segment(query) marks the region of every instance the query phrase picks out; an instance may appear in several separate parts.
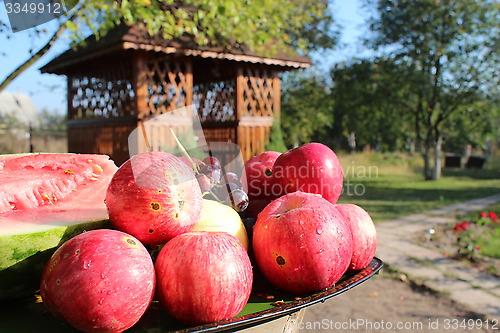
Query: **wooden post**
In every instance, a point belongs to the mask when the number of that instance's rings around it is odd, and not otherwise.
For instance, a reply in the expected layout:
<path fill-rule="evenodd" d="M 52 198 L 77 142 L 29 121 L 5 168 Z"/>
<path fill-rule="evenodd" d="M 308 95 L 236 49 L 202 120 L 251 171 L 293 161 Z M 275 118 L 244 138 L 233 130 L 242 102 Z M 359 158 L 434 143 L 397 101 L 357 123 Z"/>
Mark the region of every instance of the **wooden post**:
<path fill-rule="evenodd" d="M 74 92 L 72 86 L 73 76 L 71 75 L 67 75 L 67 114 L 66 125 L 67 145 L 67 149 L 68 153 L 73 151 L 72 139 L 73 141 L 71 125 L 68 123 L 75 117 L 75 113 L 72 101 Z"/>
<path fill-rule="evenodd" d="M 236 84 L 236 91 L 235 95 L 236 101 L 235 100 L 236 111 L 235 109 L 236 114 L 236 118 L 235 141 L 240 148 L 244 160 L 246 160 L 245 151 L 246 153 L 246 146 L 245 148 L 246 143 L 244 139 L 244 129 L 240 125 L 240 121 L 244 113 L 244 107 L 245 103 L 244 98 L 244 82 L 245 78 L 243 73 L 243 69 L 240 64 L 237 69 Z"/>
<path fill-rule="evenodd" d="M 73 106 L 73 97 L 74 93 L 73 84 L 73 76 L 68 74 L 67 79 L 67 95 L 68 93 L 67 100 L 67 120 L 70 120 L 75 118 L 75 110 Z"/>
<path fill-rule="evenodd" d="M 186 58 L 185 61 L 185 77 L 186 81 L 185 94 L 185 106 L 189 106 L 193 104 L 193 77 L 192 62 L 191 60 Z"/>
<path fill-rule="evenodd" d="M 133 61 L 133 70 L 132 79 L 133 89 L 135 93 L 134 96 L 135 114 L 134 114 L 137 119 L 137 127 L 141 127 L 143 119 L 149 114 L 149 109 L 147 101 L 148 97 L 148 87 L 146 71 L 147 70 L 146 61 L 147 61 L 145 53 L 139 51 L 134 54 Z M 140 143 L 144 142 L 138 136 L 136 144 L 139 152 L 147 151 L 147 147 L 145 147 Z"/>
<path fill-rule="evenodd" d="M 244 96 L 244 83 L 245 77 L 243 73 L 243 68 L 239 65 L 237 70 L 236 85 L 236 120 L 238 121 L 243 117 L 244 113 L 244 103 L 245 105 Z"/>
<path fill-rule="evenodd" d="M 148 93 L 147 79 L 146 72 L 147 68 L 146 63 L 147 59 L 145 54 L 141 52 L 136 52 L 133 61 L 133 88 L 135 92 L 134 100 L 135 108 L 136 115 L 139 120 L 146 116 L 149 112 L 147 103 Z"/>
<path fill-rule="evenodd" d="M 274 97 L 273 104 L 273 115 L 274 119 L 280 119 L 281 113 L 280 115 L 281 105 L 280 89 L 281 91 L 280 84 L 280 80 L 277 74 L 278 73 L 274 71 L 272 72 L 273 80 L 273 84 L 274 94 L 273 99 Z"/>

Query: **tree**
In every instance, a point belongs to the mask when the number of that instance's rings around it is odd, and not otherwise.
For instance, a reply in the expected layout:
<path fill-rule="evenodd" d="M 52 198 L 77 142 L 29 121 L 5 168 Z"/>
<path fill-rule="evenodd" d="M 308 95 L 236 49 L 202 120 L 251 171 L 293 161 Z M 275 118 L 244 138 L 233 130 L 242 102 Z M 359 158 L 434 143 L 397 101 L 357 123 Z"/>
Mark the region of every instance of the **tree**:
<path fill-rule="evenodd" d="M 20 121 L 18 117 L 15 114 L 11 113 L 2 116 L 0 113 L 0 154 L 5 154 L 18 153 L 24 150 L 27 142 L 27 136 L 29 129 L 29 125 Z"/>
<path fill-rule="evenodd" d="M 401 149 L 407 140 L 411 139 L 409 128 L 409 118 L 406 111 L 407 104 L 413 97 L 413 92 L 410 77 L 415 73 L 411 65 L 404 61 L 396 61 L 392 59 L 378 58 L 374 59 L 355 59 L 348 63 L 335 64 L 330 71 L 333 84 L 331 95 L 334 102 L 333 111 L 333 117 L 334 121 L 331 132 L 335 137 L 336 141 L 344 143 L 348 137 L 355 137 L 357 146 L 363 146 L 367 145 L 390 151 Z"/>
<path fill-rule="evenodd" d="M 334 45 L 337 37 L 328 0 L 311 1 L 291 0 L 247 0 L 243 1 L 225 0 L 147 0 L 127 1 L 96 0 L 78 1 L 65 1 L 75 6 L 65 15 L 58 18 L 57 27 L 52 31 L 45 31 L 34 28 L 32 32 L 33 36 L 44 37 L 45 42 L 31 53 L 26 61 L 12 71 L 0 84 L 0 92 L 14 79 L 51 49 L 55 42 L 64 36 L 69 38 L 75 46 L 83 42 L 90 32 L 100 38 L 115 26 L 123 22 L 130 24 L 142 23 L 151 34 L 161 33 L 165 39 L 172 39 L 184 35 L 192 36 L 199 45 L 222 45 L 229 49 L 246 47 L 255 51 L 265 52 L 265 45 L 273 45 L 276 50 L 286 47 L 303 52 L 316 47 L 330 47 Z M 0 22 L 0 33 L 11 34 L 5 22 Z"/>
<path fill-rule="evenodd" d="M 447 130 L 444 125 L 456 116 L 464 105 L 472 106 L 479 96 L 490 98 L 498 94 L 498 82 L 495 78 L 495 71 L 498 67 L 499 58 L 495 51 L 498 41 L 498 11 L 494 0 L 365 0 L 369 8 L 375 9 L 375 14 L 370 20 L 370 29 L 374 34 L 367 44 L 376 49 L 384 48 L 395 59 L 405 59 L 418 71 L 413 81 L 415 98 L 411 100 L 417 141 L 425 163 L 425 179 L 438 179 L 441 172 L 440 156 L 443 138 Z"/>
<path fill-rule="evenodd" d="M 281 123 L 285 144 L 289 147 L 294 147 L 312 141 L 315 136 L 323 135 L 332 122 L 332 100 L 330 96 L 329 87 L 325 77 L 319 75 L 313 71 L 291 73 L 283 80 L 281 110 Z"/>
<path fill-rule="evenodd" d="M 277 117 L 276 117 L 273 122 L 271 129 L 270 128 L 269 142 L 266 143 L 264 149 L 267 151 L 275 151 L 283 153 L 287 150 L 287 148 L 285 144 L 284 139 L 283 133 L 281 129 L 281 119 Z"/>
<path fill-rule="evenodd" d="M 58 110 L 49 111 L 48 109 L 44 108 L 40 111 L 39 116 L 40 122 L 39 131 L 48 133 L 53 132 L 66 132 L 66 115 Z"/>
<path fill-rule="evenodd" d="M 500 139 L 500 98 L 493 99 L 482 96 L 478 96 L 469 104 L 461 105 L 454 116 L 446 120 L 444 127 L 447 129 L 447 136 L 445 137 L 443 147 L 450 151 L 458 153 L 462 152 L 467 145 L 484 150 L 488 156 L 491 152 L 493 144 Z"/>

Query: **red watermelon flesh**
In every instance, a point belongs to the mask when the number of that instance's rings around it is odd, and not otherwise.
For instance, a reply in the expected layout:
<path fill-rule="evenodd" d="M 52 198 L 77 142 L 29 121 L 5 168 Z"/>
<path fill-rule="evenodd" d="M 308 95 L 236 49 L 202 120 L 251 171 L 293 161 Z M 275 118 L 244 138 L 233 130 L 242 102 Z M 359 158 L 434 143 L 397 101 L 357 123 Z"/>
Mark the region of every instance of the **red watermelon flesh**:
<path fill-rule="evenodd" d="M 109 164 L 109 157 L 102 155 L 38 154 L 7 159 L 0 162 L 0 213 L 21 209 L 28 209 L 46 205 L 53 205 L 77 192 L 82 190 L 87 186 L 106 178 L 106 174 L 113 173 L 116 169 L 113 163 Z"/>
<path fill-rule="evenodd" d="M 30 155 L 0 157 L 0 236 L 22 234 L 27 230 L 31 232 L 48 230 L 58 226 L 71 225 L 80 222 L 108 219 L 107 211 L 104 201 L 106 191 L 110 181 L 117 169 L 116 164 L 105 155 L 89 154 L 36 154 Z"/>
<path fill-rule="evenodd" d="M 0 156 L 0 299 L 22 296 L 35 290 L 43 266 L 55 249 L 68 239 L 86 230 L 109 227 L 108 215 L 104 200 L 108 185 L 117 168 L 113 161 L 106 155 L 80 154 L 35 154 L 31 155 L 8 155 Z"/>

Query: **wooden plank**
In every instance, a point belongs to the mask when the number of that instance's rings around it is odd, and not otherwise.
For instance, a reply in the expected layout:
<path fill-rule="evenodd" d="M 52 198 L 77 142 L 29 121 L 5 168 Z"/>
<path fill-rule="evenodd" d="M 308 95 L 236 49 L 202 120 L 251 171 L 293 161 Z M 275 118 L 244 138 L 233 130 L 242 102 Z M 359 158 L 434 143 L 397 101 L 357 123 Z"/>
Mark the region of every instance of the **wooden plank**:
<path fill-rule="evenodd" d="M 236 89 L 235 94 L 236 121 L 238 122 L 242 117 L 244 113 L 244 82 L 245 78 L 243 74 L 243 70 L 241 66 L 237 66 L 237 71 L 235 89 Z M 235 132 L 236 136 L 235 139 L 235 143 L 239 146 L 242 153 L 243 158 L 246 162 L 245 153 L 245 145 L 243 137 L 244 133 L 242 127 L 237 124 Z"/>
<path fill-rule="evenodd" d="M 239 120 L 244 115 L 245 101 L 244 95 L 245 83 L 246 78 L 243 74 L 243 72 L 242 67 L 238 67 L 237 71 L 236 84 L 236 120 Z"/>
<path fill-rule="evenodd" d="M 137 120 L 136 116 L 128 116 L 124 117 L 99 118 L 83 119 L 67 120 L 67 128 L 76 128 L 97 127 L 102 127 L 111 126 L 132 124 L 136 124 Z"/>
<path fill-rule="evenodd" d="M 75 92 L 73 88 L 73 76 L 69 75 L 68 74 L 67 81 L 67 118 L 68 120 L 73 119 L 74 119 L 76 115 L 76 111 L 73 105 L 73 99 Z"/>
<path fill-rule="evenodd" d="M 240 126 L 253 127 L 262 126 L 271 127 L 273 123 L 273 117 L 267 116 L 243 116 L 239 123 Z"/>
<path fill-rule="evenodd" d="M 276 119 L 280 119 L 281 115 L 281 84 L 280 79 L 277 74 L 277 72 L 273 72 L 273 87 L 274 91 L 273 102 L 273 117 Z"/>
<path fill-rule="evenodd" d="M 201 122 L 201 126 L 204 128 L 208 129 L 223 128 L 235 128 L 237 127 L 239 122 L 237 121 L 224 121 L 222 122 L 214 120 L 207 120 Z"/>

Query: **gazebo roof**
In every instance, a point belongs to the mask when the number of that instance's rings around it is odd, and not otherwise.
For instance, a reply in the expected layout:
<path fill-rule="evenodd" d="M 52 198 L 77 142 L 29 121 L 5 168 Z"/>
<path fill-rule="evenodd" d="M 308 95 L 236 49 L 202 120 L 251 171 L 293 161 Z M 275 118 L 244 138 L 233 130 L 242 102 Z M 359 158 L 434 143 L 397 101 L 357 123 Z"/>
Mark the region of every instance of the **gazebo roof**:
<path fill-rule="evenodd" d="M 260 55 L 256 52 L 236 48 L 229 50 L 222 47 L 199 46 L 190 38 L 181 38 L 173 40 L 166 40 L 157 35 L 151 36 L 146 29 L 137 25 L 132 26 L 120 25 L 110 31 L 98 41 L 94 35 L 88 38 L 83 46 L 76 50 L 70 49 L 55 58 L 40 69 L 42 73 L 66 74 L 69 69 L 73 66 L 121 51 L 132 50 L 140 50 L 210 59 L 216 59 L 267 65 L 280 67 L 284 70 L 306 68 L 310 67 L 312 61 L 304 56 L 282 52 L 270 57 Z"/>

